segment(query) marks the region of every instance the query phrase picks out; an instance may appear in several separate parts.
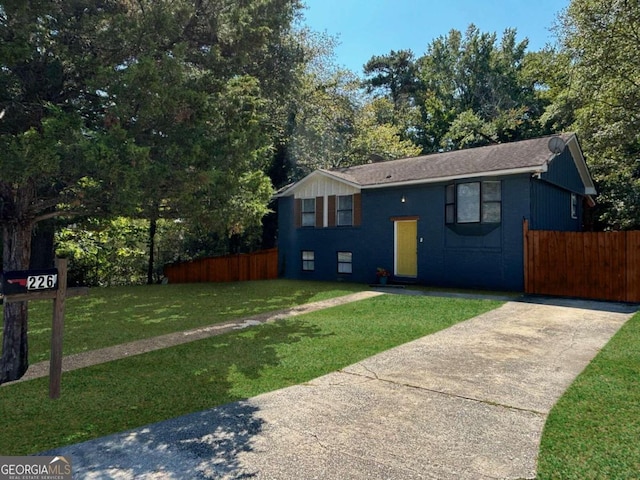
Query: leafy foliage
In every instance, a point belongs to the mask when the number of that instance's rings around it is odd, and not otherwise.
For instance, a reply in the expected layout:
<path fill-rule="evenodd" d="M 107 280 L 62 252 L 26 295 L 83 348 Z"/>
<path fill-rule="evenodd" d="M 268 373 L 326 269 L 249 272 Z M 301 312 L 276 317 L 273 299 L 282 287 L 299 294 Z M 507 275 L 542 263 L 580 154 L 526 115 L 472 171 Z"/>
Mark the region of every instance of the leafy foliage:
<path fill-rule="evenodd" d="M 455 29 L 446 36 L 436 39 L 429 46 L 425 55 L 417 60 L 421 88 L 417 96 L 417 102 L 422 110 L 422 145 L 425 150 L 454 149 L 522 139 L 541 134 L 537 121 L 540 114 L 540 105 L 533 80 L 522 73 L 526 60 L 527 39 L 517 42 L 515 29 L 506 29 L 499 43 L 495 33 L 481 33 L 476 26 L 470 25 L 464 35 Z"/>
<path fill-rule="evenodd" d="M 598 202 L 600 226 L 628 229 L 640 227 L 640 101 L 640 60 L 637 54 L 640 44 L 637 30 L 640 23 L 640 5 L 636 2 L 620 0 L 611 1 L 595 0 L 573 0 L 565 14 L 561 26 L 563 52 L 572 58 L 569 71 L 572 80 L 567 83 L 565 91 L 556 103 L 561 105 L 565 98 L 569 98 L 577 107 L 574 128 L 578 131 L 599 191 Z"/>
<path fill-rule="evenodd" d="M 224 0 L 142 0 L 31 2 L 10 0 L 0 3 L 0 193 L 0 217 L 3 229 L 3 269 L 26 269 L 29 264 L 31 236 L 35 224 L 47 218 L 82 215 L 111 216 L 125 214 L 149 219 L 150 252 L 158 218 L 182 216 L 223 234 L 255 226 L 266 211 L 271 189 L 267 177 L 261 173 L 277 132 L 267 113 L 286 89 L 290 67 L 300 60 L 290 39 L 290 26 L 300 5 L 297 0 L 260 0 L 243 4 Z M 5 326 L 0 381 L 18 378 L 26 368 L 26 306 L 5 306 Z"/>
<path fill-rule="evenodd" d="M 122 217 L 118 217 L 108 220 L 96 219 L 62 228 L 56 234 L 57 254 L 69 258 L 69 271 L 68 276 L 70 284 L 94 286 L 106 286 L 141 283 L 144 277 L 147 251 L 147 222 L 143 220 L 133 220 Z"/>
<path fill-rule="evenodd" d="M 406 138 L 406 126 L 397 123 L 395 119 L 401 117 L 394 112 L 393 106 L 387 98 L 378 98 L 370 101 L 360 108 L 355 117 L 355 126 L 356 134 L 353 138 L 350 146 L 349 155 L 350 164 L 354 165 L 368 163 L 372 161 L 387 160 L 416 156 L 421 153 L 421 148 L 411 140 Z"/>

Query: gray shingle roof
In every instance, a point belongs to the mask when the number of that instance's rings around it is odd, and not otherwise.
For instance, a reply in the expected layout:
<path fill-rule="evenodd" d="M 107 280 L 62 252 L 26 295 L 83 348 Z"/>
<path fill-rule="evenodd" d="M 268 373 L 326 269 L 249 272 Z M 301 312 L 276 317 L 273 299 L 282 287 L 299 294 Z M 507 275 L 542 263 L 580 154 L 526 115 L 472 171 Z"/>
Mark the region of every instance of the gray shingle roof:
<path fill-rule="evenodd" d="M 548 144 L 550 136 L 528 140 L 433 154 L 417 157 L 323 171 L 325 173 L 363 187 L 371 186 L 454 178 L 460 178 L 511 172 L 524 171 L 535 171 L 543 168 L 555 155 L 549 149 Z M 559 136 L 566 142 L 575 134 L 567 133 Z"/>

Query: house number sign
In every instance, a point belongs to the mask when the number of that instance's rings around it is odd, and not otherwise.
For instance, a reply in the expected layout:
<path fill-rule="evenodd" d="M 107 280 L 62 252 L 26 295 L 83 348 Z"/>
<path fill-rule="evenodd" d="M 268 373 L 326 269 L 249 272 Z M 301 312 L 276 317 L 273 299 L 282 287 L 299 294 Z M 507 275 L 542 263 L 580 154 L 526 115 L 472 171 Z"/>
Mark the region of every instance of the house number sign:
<path fill-rule="evenodd" d="M 2 284 L 2 292 L 6 295 L 25 293 L 34 291 L 51 290 L 58 290 L 58 269 L 47 269 L 45 270 L 14 271 L 4 272 Z"/>
<path fill-rule="evenodd" d="M 57 273 L 55 274 L 48 274 L 28 276 L 27 279 L 27 290 L 34 290 L 53 289 L 57 288 Z"/>

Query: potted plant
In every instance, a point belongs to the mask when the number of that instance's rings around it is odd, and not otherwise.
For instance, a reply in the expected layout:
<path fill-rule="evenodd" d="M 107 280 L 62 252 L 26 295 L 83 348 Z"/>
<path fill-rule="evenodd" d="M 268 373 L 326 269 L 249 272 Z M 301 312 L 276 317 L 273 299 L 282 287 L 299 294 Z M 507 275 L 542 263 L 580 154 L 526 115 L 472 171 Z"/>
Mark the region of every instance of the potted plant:
<path fill-rule="evenodd" d="M 376 275 L 380 284 L 385 285 L 387 284 L 388 279 L 391 275 L 389 271 L 384 268 L 380 267 L 378 267 L 376 273 Z"/>

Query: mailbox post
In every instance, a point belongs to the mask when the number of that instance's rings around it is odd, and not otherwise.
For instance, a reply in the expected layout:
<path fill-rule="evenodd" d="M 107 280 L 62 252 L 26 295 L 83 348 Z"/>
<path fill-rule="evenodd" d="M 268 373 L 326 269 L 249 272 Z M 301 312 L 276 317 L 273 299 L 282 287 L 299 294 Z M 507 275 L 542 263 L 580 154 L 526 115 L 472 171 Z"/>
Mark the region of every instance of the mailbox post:
<path fill-rule="evenodd" d="M 67 272 L 68 260 L 64 258 L 55 258 L 56 269 L 4 272 L 3 277 L 4 302 L 26 301 L 41 299 L 53 299 L 53 310 L 49 381 L 49 395 L 51 399 L 59 399 L 61 388 L 64 319 L 65 298 L 73 296 L 84 295 L 88 293 L 88 288 L 79 288 L 67 289 Z"/>
<path fill-rule="evenodd" d="M 67 288 L 67 258 L 56 258 L 56 264 L 58 272 L 58 287 L 56 291 L 56 295 L 53 301 L 53 312 L 49 380 L 49 395 L 51 399 L 59 398 L 61 389 L 62 364 L 63 348 L 64 316 L 65 301 Z"/>

